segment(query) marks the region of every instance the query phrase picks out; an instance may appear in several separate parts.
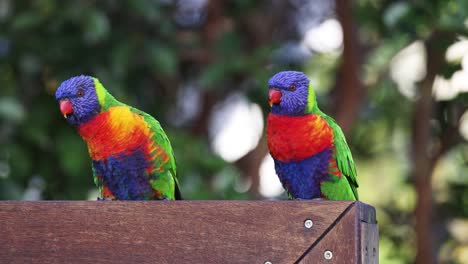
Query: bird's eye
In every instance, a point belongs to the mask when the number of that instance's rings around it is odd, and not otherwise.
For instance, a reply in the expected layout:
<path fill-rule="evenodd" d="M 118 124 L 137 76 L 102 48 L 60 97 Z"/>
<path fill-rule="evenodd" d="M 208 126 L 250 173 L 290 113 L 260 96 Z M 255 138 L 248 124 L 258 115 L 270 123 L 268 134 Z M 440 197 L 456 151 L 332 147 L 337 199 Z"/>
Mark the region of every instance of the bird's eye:
<path fill-rule="evenodd" d="M 289 86 L 288 89 L 288 90 L 292 91 L 296 90 L 296 86 L 293 84 Z"/>
<path fill-rule="evenodd" d="M 79 89 L 77 93 L 78 98 L 79 97 L 81 97 L 85 94 L 84 93 L 82 89 Z"/>

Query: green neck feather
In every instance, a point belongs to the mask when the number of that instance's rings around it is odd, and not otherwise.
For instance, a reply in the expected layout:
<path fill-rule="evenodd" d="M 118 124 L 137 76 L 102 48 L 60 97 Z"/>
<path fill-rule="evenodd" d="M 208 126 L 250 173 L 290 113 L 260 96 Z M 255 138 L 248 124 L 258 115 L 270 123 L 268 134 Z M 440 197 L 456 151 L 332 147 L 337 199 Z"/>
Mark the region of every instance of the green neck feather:
<path fill-rule="evenodd" d="M 99 103 L 102 109 L 102 111 L 107 111 L 110 107 L 120 105 L 121 103 L 116 100 L 104 87 L 97 78 L 93 78 L 94 84 L 95 84 L 95 88 Z"/>
<path fill-rule="evenodd" d="M 308 114 L 317 114 L 321 113 L 320 109 L 318 107 L 314 90 L 310 82 L 309 81 L 308 92 L 308 101 L 307 106 L 305 112 Z"/>

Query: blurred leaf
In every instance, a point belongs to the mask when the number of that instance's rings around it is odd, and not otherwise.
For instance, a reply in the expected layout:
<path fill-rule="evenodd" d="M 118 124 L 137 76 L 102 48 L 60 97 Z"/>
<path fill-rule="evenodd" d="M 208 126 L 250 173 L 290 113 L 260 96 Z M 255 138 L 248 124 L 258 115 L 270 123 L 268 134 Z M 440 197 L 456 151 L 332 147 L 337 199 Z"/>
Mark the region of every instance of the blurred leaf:
<path fill-rule="evenodd" d="M 15 16 L 14 20 L 12 22 L 12 30 L 18 31 L 23 30 L 27 30 L 33 28 L 38 27 L 42 21 L 42 17 L 37 13 L 33 11 L 27 11 Z"/>
<path fill-rule="evenodd" d="M 19 200 L 23 197 L 22 196 L 23 189 L 21 188 L 16 184 L 10 180 L 8 179 L 1 179 L 0 177 L 0 200 Z"/>
<path fill-rule="evenodd" d="M 207 66 L 206 68 L 201 75 L 200 79 L 201 87 L 205 89 L 217 89 L 216 85 L 223 79 L 226 73 L 226 68 L 224 63 L 217 63 Z"/>
<path fill-rule="evenodd" d="M 163 75 L 172 75 L 176 72 L 177 68 L 177 60 L 175 52 L 167 46 L 158 43 L 152 42 L 148 47 L 148 53 L 150 57 L 150 61 L 152 68 L 152 70 L 158 74 Z"/>
<path fill-rule="evenodd" d="M 112 51 L 112 65 L 113 73 L 116 75 L 121 76 L 125 76 L 127 73 L 128 66 L 130 62 L 132 50 L 128 41 L 122 41 L 116 45 Z"/>
<path fill-rule="evenodd" d="M 33 2 L 34 6 L 38 8 L 39 9 L 39 13 L 44 17 L 48 17 L 52 15 L 56 10 L 55 11 L 56 5 L 55 0 L 37 0 Z"/>
<path fill-rule="evenodd" d="M 10 97 L 0 97 L 0 119 L 2 119 L 12 121 L 16 123 L 20 123 L 24 120 L 26 115 L 25 110 L 23 106 L 16 98 Z"/>
<path fill-rule="evenodd" d="M 224 34 L 217 40 L 216 45 L 216 52 L 221 56 L 225 56 L 233 58 L 235 58 L 237 54 L 241 53 L 241 45 L 240 40 L 238 35 L 233 32 L 229 32 Z"/>
<path fill-rule="evenodd" d="M 149 22 L 154 23 L 158 21 L 161 17 L 161 13 L 160 8 L 158 1 L 154 1 L 134 0 L 130 0 L 126 3 L 130 11 L 134 13 L 138 16 L 142 16 L 144 18 Z"/>
<path fill-rule="evenodd" d="M 111 28 L 109 21 L 105 13 L 101 12 L 97 10 L 94 10 L 84 18 L 84 38 L 87 42 L 91 44 L 95 44 L 102 41 L 109 35 Z"/>
<path fill-rule="evenodd" d="M 84 168 L 91 168 L 91 161 L 89 157 L 87 152 L 86 143 L 76 134 L 71 134 L 65 130 L 61 130 L 61 133 L 57 135 L 56 139 L 57 143 L 57 149 L 59 157 L 60 157 L 59 164 L 70 176 L 79 178 L 83 177 L 82 173 Z M 88 177 L 93 176 L 90 173 Z"/>
<path fill-rule="evenodd" d="M 22 70 L 23 71 L 28 74 L 34 74 L 38 73 L 41 69 L 41 62 L 39 57 L 35 55 L 31 54 L 23 54 L 20 59 L 19 63 Z"/>
<path fill-rule="evenodd" d="M 392 4 L 385 10 L 384 16 L 384 20 L 385 24 L 389 27 L 393 27 L 397 24 L 400 19 L 408 13 L 410 8 L 410 4 L 406 2 L 399 1 Z"/>
<path fill-rule="evenodd" d="M 8 162 L 10 163 L 11 171 L 11 176 L 16 182 L 25 186 L 27 181 L 28 177 L 32 176 L 33 164 L 34 160 L 32 156 L 28 151 L 28 146 L 24 146 L 17 144 L 12 144 L 6 146 L 8 156 L 9 156 Z"/>

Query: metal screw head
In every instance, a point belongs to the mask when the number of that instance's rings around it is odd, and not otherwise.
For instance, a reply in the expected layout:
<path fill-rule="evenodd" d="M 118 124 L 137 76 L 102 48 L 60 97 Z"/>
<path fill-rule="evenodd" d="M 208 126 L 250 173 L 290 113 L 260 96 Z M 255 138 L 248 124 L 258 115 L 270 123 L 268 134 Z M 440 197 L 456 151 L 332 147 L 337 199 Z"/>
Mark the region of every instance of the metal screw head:
<path fill-rule="evenodd" d="M 271 264 L 273 263 L 269 261 L 265 261 L 264 264 Z"/>
<path fill-rule="evenodd" d="M 330 251 L 328 250 L 324 252 L 324 258 L 327 260 L 331 260 L 333 257 L 333 253 Z"/>
<path fill-rule="evenodd" d="M 308 229 L 312 228 L 313 224 L 313 221 L 309 219 L 305 220 L 304 224 L 305 228 L 309 228 Z"/>

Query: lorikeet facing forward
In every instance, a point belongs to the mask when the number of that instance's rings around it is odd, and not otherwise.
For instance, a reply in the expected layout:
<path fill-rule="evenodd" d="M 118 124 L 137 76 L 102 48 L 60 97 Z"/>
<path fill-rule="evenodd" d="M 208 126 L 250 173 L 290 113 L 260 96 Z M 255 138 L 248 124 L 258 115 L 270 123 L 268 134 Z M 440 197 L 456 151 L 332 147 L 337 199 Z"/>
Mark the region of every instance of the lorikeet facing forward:
<path fill-rule="evenodd" d="M 158 121 L 146 113 L 117 101 L 103 86 L 98 79 L 82 75 L 65 80 L 56 91 L 56 98 L 59 103 L 60 110 L 68 122 L 77 128 L 78 132 L 87 143 L 90 156 L 91 156 L 94 181 L 99 189 L 101 197 L 105 199 L 130 200 L 172 200 L 181 199 L 176 176 L 176 166 L 172 148 L 166 135 Z"/>
<path fill-rule="evenodd" d="M 303 72 L 291 71 L 284 71 L 276 74 L 269 81 L 269 102 L 272 110 L 267 119 L 267 139 L 270 152 L 274 160 L 276 172 L 283 186 L 286 190 L 290 198 L 309 199 L 319 198 L 333 200 L 358 200 L 356 171 L 353 159 L 341 128 L 336 124 L 335 120 L 322 112 L 318 107 L 314 91 L 307 76 Z"/>

